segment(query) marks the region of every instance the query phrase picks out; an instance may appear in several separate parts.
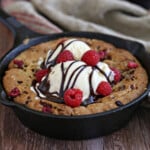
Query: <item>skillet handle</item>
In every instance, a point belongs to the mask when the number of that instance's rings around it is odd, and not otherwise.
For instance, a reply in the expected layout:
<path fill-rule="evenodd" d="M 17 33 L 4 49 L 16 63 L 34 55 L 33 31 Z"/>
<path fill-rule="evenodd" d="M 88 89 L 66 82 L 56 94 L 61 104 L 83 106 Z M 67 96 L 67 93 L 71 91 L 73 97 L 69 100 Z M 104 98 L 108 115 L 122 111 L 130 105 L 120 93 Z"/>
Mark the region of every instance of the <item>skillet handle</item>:
<path fill-rule="evenodd" d="M 1 103 L 6 106 L 12 107 L 16 105 L 11 101 L 9 101 L 7 97 L 5 92 L 3 91 L 1 91 L 0 96 L 0 103 Z"/>
<path fill-rule="evenodd" d="M 3 19 L 3 22 L 8 22 L 6 23 L 9 28 L 13 29 L 13 31 L 14 31 L 16 35 L 16 39 L 15 44 L 17 45 L 21 43 L 24 39 L 28 38 L 32 38 L 40 36 L 42 36 L 42 34 L 38 33 L 35 32 L 29 29 L 25 26 L 23 25 L 19 22 L 13 17 L 8 14 L 1 9 L 0 10 L 0 17 L 4 18 Z"/>

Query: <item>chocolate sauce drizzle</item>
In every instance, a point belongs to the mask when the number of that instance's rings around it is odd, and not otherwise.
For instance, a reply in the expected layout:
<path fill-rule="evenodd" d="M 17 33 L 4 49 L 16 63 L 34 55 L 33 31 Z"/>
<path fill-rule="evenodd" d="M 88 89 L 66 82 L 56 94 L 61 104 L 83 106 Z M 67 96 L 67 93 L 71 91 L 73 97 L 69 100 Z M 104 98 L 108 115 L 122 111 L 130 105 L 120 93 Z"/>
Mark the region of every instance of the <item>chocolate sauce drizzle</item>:
<path fill-rule="evenodd" d="M 73 88 L 78 78 L 82 71 L 88 67 L 90 67 L 85 64 L 84 63 L 76 68 L 71 74 L 68 79 L 66 79 L 70 68 L 76 63 L 78 63 L 78 61 L 72 61 L 69 65 L 65 71 L 64 67 L 64 63 L 61 63 L 61 69 L 62 77 L 59 92 L 55 91 L 50 93 L 49 88 L 50 90 L 50 83 L 48 79 L 48 75 L 42 80 L 40 84 L 38 83 L 33 83 L 34 90 L 35 90 L 39 98 L 40 97 L 42 99 L 47 99 L 54 102 L 60 103 L 64 103 L 63 99 L 63 95 L 67 88 Z M 92 77 L 94 73 L 95 70 L 97 70 L 104 75 L 107 80 L 107 81 L 111 83 L 110 78 L 112 72 L 110 71 L 109 75 L 107 76 L 105 72 L 97 66 L 93 66 L 95 67 L 91 67 L 91 73 L 90 71 L 89 78 L 89 95 L 87 99 L 83 101 L 82 105 L 84 105 L 84 106 L 95 102 L 97 98 L 98 98 L 102 97 L 98 95 L 95 95 L 94 90 L 92 84 Z M 76 39 L 71 41 L 66 45 L 63 44 L 65 43 L 61 43 L 57 45 L 55 50 L 50 52 L 48 57 L 44 65 L 45 65 L 44 68 L 49 68 L 54 65 L 55 65 L 58 54 L 64 50 L 65 48 L 75 41 L 79 41 L 77 40 Z M 55 54 L 56 52 L 57 54 L 55 57 L 56 58 L 51 59 Z M 58 47 L 61 46 L 61 47 L 59 50 Z M 59 52 L 57 50 L 58 48 Z M 66 88 L 65 86 L 66 84 Z M 44 96 L 41 96 L 42 95 Z"/>
<path fill-rule="evenodd" d="M 85 69 L 86 65 L 83 65 L 78 67 L 73 71 L 68 80 L 67 85 L 68 86 L 64 87 L 64 84 L 66 80 L 67 74 L 69 70 L 73 64 L 77 63 L 77 61 L 73 61 L 68 67 L 65 73 L 63 72 L 64 70 L 64 63 L 61 64 L 62 79 L 61 86 L 60 85 L 59 95 L 63 96 L 63 94 L 69 87 L 72 88 L 73 88 L 76 81 L 80 73 Z M 75 79 L 74 80 L 72 84 L 71 83 L 73 76 L 75 76 Z M 76 71 L 78 73 L 75 75 Z"/>
<path fill-rule="evenodd" d="M 55 64 L 56 64 L 56 60 L 59 54 L 60 53 L 64 50 L 72 43 L 76 41 L 80 41 L 76 39 L 75 39 L 71 41 L 66 45 L 64 45 L 64 42 L 60 43 L 56 46 L 55 50 L 51 51 L 50 52 L 46 62 L 45 63 L 45 67 L 48 68 L 49 68 Z M 60 50 L 61 51 L 55 51 L 60 49 L 58 48 L 61 47 Z M 54 59 L 51 60 L 51 58 L 53 58 L 53 56 L 55 58 Z M 56 52 L 56 56 L 55 57 L 54 56 L 55 54 Z"/>
<path fill-rule="evenodd" d="M 94 67 L 100 71 L 98 72 L 101 72 L 105 77 L 109 83 L 111 83 L 110 78 L 110 77 L 112 73 L 110 70 L 108 77 L 107 75 L 106 75 L 104 71 L 96 66 Z"/>

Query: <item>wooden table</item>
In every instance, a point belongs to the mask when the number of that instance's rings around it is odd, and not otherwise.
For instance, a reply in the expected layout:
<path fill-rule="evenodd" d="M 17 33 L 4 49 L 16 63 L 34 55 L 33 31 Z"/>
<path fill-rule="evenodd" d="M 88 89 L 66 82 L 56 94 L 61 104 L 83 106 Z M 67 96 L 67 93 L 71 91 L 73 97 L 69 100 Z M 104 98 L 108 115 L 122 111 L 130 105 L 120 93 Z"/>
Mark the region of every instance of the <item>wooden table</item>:
<path fill-rule="evenodd" d="M 125 127 L 118 131 L 110 135 L 93 139 L 87 140 L 76 141 L 58 140 L 46 137 L 38 134 L 23 126 L 11 109 L 4 106 L 0 105 L 0 150 L 103 150 L 150 150 L 150 109 L 140 108 L 139 108 L 130 121 Z"/>
<path fill-rule="evenodd" d="M 88 140 L 74 141 L 58 140 L 49 138 L 38 134 L 30 130 L 22 125 L 11 109 L 0 105 L 0 150 L 102 150 L 100 149 L 107 150 L 150 150 L 150 109 L 140 108 L 137 111 L 130 121 L 125 127 L 118 131 L 110 135 L 93 139 Z M 3 29 L 0 23 L 0 38 L 0 44 L 0 57 L 5 53 L 7 48 L 11 47 L 11 43 L 6 41 L 7 39 L 7 41 L 12 39 L 11 34 L 10 32 L 6 32 L 4 28 Z"/>

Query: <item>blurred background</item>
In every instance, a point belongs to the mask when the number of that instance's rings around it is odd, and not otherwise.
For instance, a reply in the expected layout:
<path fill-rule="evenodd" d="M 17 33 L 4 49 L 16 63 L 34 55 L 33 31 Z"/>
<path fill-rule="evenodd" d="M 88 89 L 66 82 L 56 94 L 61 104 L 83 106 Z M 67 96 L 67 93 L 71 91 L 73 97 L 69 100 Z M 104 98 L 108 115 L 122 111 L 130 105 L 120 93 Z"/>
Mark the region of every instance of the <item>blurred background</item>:
<path fill-rule="evenodd" d="M 150 0 L 127 0 L 133 3 L 135 3 L 147 9 L 150 9 Z"/>

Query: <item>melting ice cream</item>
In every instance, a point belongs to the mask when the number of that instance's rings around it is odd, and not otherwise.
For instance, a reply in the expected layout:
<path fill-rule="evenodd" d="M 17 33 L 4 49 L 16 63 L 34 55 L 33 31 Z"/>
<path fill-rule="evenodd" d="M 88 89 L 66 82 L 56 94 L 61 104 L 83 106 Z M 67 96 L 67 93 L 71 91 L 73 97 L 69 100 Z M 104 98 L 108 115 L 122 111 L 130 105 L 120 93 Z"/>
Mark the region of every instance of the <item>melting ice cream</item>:
<path fill-rule="evenodd" d="M 77 88 L 83 91 L 83 97 L 82 102 L 83 102 L 88 99 L 92 96 L 95 97 L 97 94 L 96 90 L 98 86 L 99 83 L 103 81 L 109 82 L 113 82 L 114 78 L 114 73 L 105 62 L 98 62 L 96 66 L 92 67 L 93 66 L 88 66 L 85 62 L 81 61 L 81 58 L 86 51 L 90 50 L 90 48 L 85 42 L 77 40 L 78 39 L 72 39 L 64 42 L 60 44 L 56 47 L 56 50 L 50 50 L 47 55 L 45 62 L 45 67 L 50 68 L 50 72 L 47 76 L 43 77 L 42 82 L 36 86 L 36 91 L 40 91 L 47 99 L 51 99 L 55 97 L 60 99 L 63 98 L 64 91 L 70 88 Z M 55 64 L 55 61 L 60 52 L 61 52 L 66 49 L 72 52 L 75 59 L 74 61 L 68 61 Z"/>

